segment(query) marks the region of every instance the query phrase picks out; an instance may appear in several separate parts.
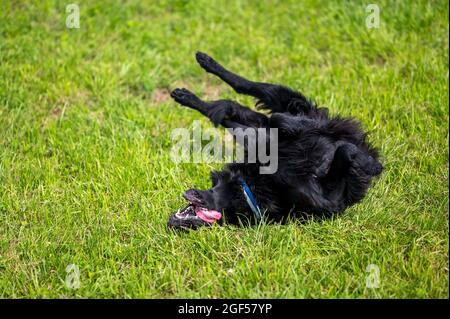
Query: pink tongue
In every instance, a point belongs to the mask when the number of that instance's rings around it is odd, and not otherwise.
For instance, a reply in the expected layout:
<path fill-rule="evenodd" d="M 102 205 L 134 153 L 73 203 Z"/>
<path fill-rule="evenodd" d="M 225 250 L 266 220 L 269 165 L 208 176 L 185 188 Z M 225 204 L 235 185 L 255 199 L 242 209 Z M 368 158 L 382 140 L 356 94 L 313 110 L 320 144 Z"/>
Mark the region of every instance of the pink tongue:
<path fill-rule="evenodd" d="M 195 213 L 196 211 L 196 215 L 201 219 L 206 222 L 211 223 L 215 222 L 216 220 L 220 220 L 222 216 L 220 212 L 213 210 L 208 210 L 204 208 L 196 208 Z"/>

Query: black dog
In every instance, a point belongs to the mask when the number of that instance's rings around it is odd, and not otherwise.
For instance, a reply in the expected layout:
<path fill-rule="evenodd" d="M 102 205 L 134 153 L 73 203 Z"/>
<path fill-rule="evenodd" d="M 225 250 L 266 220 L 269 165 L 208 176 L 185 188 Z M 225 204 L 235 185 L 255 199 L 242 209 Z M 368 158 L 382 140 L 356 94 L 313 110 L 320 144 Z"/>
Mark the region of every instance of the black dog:
<path fill-rule="evenodd" d="M 198 52 L 196 56 L 197 61 L 204 70 L 217 76 L 231 86 L 237 92 L 258 98 L 257 107 L 270 111 L 271 117 L 261 114 L 230 100 L 222 100 L 211 102 L 203 101 L 186 89 L 175 89 L 170 96 L 180 104 L 196 110 L 206 116 L 216 125 L 222 125 L 228 128 L 278 128 L 278 170 L 273 174 L 260 174 L 261 163 L 232 163 L 227 165 L 223 171 L 212 173 L 212 188 L 208 190 L 190 189 L 183 194 L 190 203 L 186 208 L 170 217 L 169 226 L 177 228 L 182 227 L 194 228 L 210 225 L 215 221 L 222 222 L 221 211 L 228 223 L 237 224 L 247 221 L 254 222 L 261 218 L 271 221 L 284 222 L 289 216 L 296 217 L 312 215 L 323 218 L 342 211 L 361 200 L 369 188 L 372 178 L 380 174 L 382 170 L 377 150 L 367 142 L 365 133 L 358 122 L 353 119 L 337 117 L 330 117 L 326 108 L 319 108 L 302 94 L 284 86 L 250 81 L 227 70 L 206 54 Z"/>

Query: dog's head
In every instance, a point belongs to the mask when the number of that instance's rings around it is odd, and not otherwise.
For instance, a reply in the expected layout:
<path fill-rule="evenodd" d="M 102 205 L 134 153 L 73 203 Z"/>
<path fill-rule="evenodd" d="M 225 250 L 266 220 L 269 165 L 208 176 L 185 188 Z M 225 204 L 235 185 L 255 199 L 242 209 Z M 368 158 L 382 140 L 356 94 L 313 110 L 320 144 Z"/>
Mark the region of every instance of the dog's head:
<path fill-rule="evenodd" d="M 211 210 L 215 210 L 223 213 L 228 222 L 233 223 L 237 223 L 236 216 L 250 218 L 249 207 L 245 198 L 239 178 L 239 175 L 228 171 L 223 171 L 221 172 L 211 172 L 212 188 L 207 190 L 189 189 L 183 195 L 185 199 L 195 206 L 203 207 Z"/>

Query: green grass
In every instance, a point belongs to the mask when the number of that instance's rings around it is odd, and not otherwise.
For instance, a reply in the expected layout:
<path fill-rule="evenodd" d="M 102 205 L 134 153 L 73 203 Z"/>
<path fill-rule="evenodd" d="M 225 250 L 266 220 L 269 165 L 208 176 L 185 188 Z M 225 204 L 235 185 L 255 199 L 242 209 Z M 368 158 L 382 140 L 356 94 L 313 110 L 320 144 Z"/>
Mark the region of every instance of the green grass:
<path fill-rule="evenodd" d="M 78 1 L 81 10 L 80 29 L 66 29 L 65 2 L 53 1 L 0 1 L 0 297 L 38 298 L 42 297 L 139 298 L 181 297 L 296 298 L 445 298 L 449 297 L 448 224 L 448 3 L 444 1 L 376 1 L 381 10 L 381 28 L 369 29 L 365 27 L 366 2 L 302 1 L 217 1 L 154 1 L 144 4 L 139 1 Z M 231 69 L 253 79 L 282 83 L 298 89 L 335 113 L 359 118 L 382 153 L 385 171 L 363 201 L 332 220 L 243 228 L 221 227 L 186 233 L 172 233 L 165 228 L 169 214 L 184 204 L 181 193 L 189 187 L 209 187 L 209 171 L 221 164 L 175 164 L 170 160 L 171 129 L 190 126 L 193 120 L 200 119 L 205 127 L 212 126 L 198 114 L 178 106 L 167 97 L 166 90 L 183 85 L 202 96 L 220 95 L 251 105 L 252 99 L 240 96 L 195 65 L 194 52 L 204 50 Z M 81 272 L 79 289 L 68 289 L 64 281 L 68 264 L 77 264 Z M 376 264 L 380 270 L 380 287 L 375 289 L 366 288 L 367 265 Z"/>

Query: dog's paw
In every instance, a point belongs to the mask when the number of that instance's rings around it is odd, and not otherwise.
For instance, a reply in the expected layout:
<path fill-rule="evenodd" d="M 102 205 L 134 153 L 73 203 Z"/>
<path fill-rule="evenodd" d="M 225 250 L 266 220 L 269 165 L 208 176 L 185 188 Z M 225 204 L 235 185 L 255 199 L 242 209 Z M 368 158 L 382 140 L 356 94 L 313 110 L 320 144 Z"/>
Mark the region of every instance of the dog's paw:
<path fill-rule="evenodd" d="M 198 63 L 204 70 L 208 72 L 215 73 L 221 69 L 220 65 L 212 58 L 206 54 L 201 52 L 197 52 L 196 55 L 196 59 Z"/>
<path fill-rule="evenodd" d="M 188 90 L 184 88 L 177 88 L 171 92 L 170 96 L 177 102 L 182 105 L 187 106 L 192 106 L 192 105 L 197 99 L 197 98 L 193 93 Z"/>
<path fill-rule="evenodd" d="M 356 145 L 349 143 L 346 144 L 339 147 L 340 152 L 344 157 L 353 167 L 358 168 L 363 170 L 365 174 L 372 176 L 376 176 L 380 174 L 383 170 L 383 166 L 379 162 L 378 160 L 369 155 L 365 152 L 361 151 Z"/>
<path fill-rule="evenodd" d="M 369 156 L 369 163 L 366 167 L 365 170 L 368 175 L 372 176 L 376 176 L 380 175 L 383 170 L 383 168 L 382 164 L 378 162 L 379 161 L 373 158 L 374 157 Z"/>

